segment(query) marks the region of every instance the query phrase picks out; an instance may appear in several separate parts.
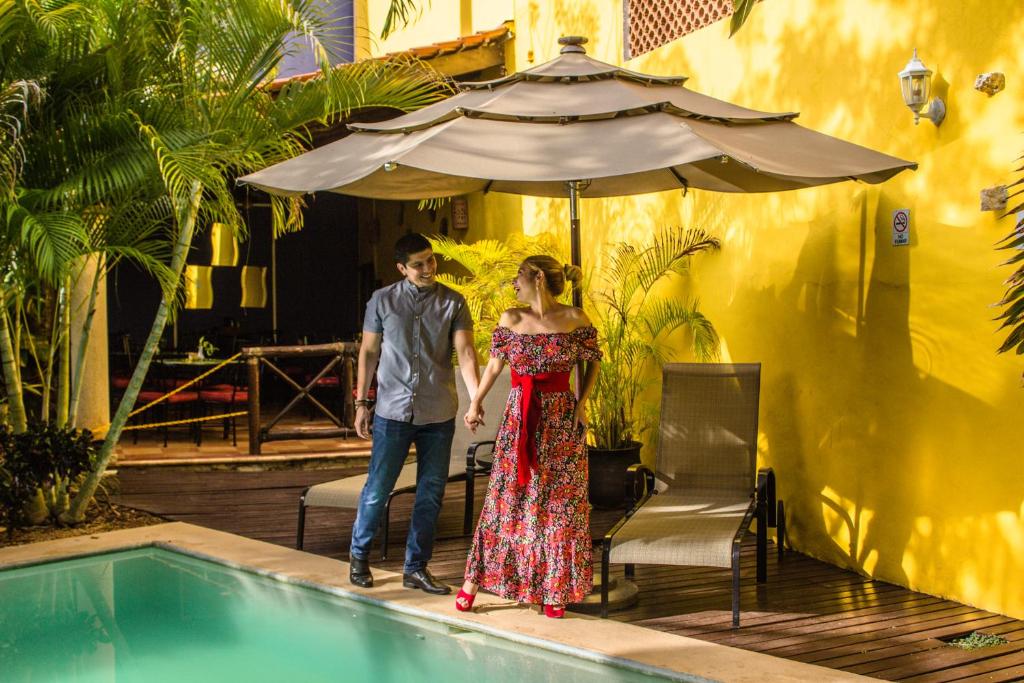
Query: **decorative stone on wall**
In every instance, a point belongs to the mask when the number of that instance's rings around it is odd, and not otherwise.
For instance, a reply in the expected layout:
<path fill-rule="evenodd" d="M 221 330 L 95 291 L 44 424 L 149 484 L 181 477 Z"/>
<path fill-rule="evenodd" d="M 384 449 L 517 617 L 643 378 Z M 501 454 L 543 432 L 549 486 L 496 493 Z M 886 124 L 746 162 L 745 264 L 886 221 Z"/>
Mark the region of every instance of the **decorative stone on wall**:
<path fill-rule="evenodd" d="M 982 189 L 980 194 L 981 198 L 981 211 L 1001 211 L 1005 210 L 1008 202 L 1008 188 L 1001 185 Z"/>
<path fill-rule="evenodd" d="M 731 15 L 733 11 L 733 0 L 625 0 L 623 5 L 624 13 L 624 50 L 626 59 L 638 56 Z"/>
<path fill-rule="evenodd" d="M 974 85 L 975 89 L 986 94 L 990 97 L 1001 91 L 1005 88 L 1005 75 L 1000 72 L 991 72 L 981 74 L 977 77 Z"/>

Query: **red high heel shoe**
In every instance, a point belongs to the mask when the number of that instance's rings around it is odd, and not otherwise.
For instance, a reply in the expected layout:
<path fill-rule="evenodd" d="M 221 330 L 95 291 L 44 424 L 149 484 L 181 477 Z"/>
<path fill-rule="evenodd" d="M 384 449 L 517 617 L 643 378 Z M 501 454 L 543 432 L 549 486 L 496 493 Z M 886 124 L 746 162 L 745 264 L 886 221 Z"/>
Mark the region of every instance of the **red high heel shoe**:
<path fill-rule="evenodd" d="M 460 589 L 456 597 L 455 602 L 456 609 L 461 612 L 467 612 L 472 610 L 473 603 L 475 599 L 475 594 L 470 594 L 461 589 Z"/>
<path fill-rule="evenodd" d="M 557 619 L 563 618 L 565 613 L 565 607 L 555 607 L 548 604 L 543 604 L 543 610 L 546 617 Z"/>

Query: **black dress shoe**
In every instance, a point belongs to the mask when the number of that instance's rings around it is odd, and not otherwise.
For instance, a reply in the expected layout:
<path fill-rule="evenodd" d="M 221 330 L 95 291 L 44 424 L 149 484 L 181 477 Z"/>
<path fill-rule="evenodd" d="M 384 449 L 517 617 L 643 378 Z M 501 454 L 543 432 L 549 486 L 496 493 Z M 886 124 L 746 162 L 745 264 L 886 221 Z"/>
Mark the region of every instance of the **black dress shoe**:
<path fill-rule="evenodd" d="M 350 583 L 360 587 L 369 588 L 373 586 L 373 577 L 371 573 L 368 560 L 364 559 L 350 558 L 350 570 L 349 577 Z"/>
<path fill-rule="evenodd" d="M 426 568 L 403 574 L 403 586 L 409 588 L 420 589 L 428 593 L 438 595 L 451 594 L 451 587 L 438 581 Z"/>

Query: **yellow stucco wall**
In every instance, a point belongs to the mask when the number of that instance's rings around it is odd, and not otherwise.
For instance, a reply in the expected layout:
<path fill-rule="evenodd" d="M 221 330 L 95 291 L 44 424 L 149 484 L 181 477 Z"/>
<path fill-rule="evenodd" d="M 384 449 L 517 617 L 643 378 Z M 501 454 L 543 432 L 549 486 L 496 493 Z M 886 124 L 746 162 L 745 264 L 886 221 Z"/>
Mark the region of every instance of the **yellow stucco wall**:
<path fill-rule="evenodd" d="M 389 3 L 385 0 L 356 0 L 356 15 L 369 30 L 363 34 L 368 55 L 378 56 L 386 53 L 453 39 L 479 31 L 497 28 L 505 21 L 513 18 L 514 4 L 512 0 L 428 0 L 418 3 L 418 11 L 414 13 L 409 25 L 384 39 L 379 36 L 385 20 Z"/>
<path fill-rule="evenodd" d="M 919 162 L 921 168 L 878 186 L 848 183 L 826 188 L 770 195 L 730 196 L 693 192 L 583 202 L 584 259 L 599 265 L 601 245 L 669 225 L 702 226 L 723 238 L 722 252 L 699 260 L 691 286 L 725 341 L 727 360 L 762 362 L 761 456 L 776 469 L 788 508 L 793 544 L 804 552 L 892 582 L 1024 618 L 1024 468 L 1020 422 L 1024 400 L 1020 359 L 993 353 L 1000 340 L 991 319 L 1007 273 L 991 246 L 1011 225 L 978 210 L 980 188 L 1007 182 L 1015 158 L 1024 150 L 1024 99 L 1019 95 L 1024 66 L 1024 3 L 1015 0 L 987 3 L 984 12 L 959 1 L 771 0 L 757 6 L 748 24 L 731 41 L 724 21 L 628 62 L 627 67 L 652 73 L 689 75 L 691 88 L 713 96 L 772 111 L 798 110 L 803 125 Z M 622 4 L 581 0 L 541 3 L 517 1 L 516 65 L 527 68 L 531 45 L 535 64 L 556 56 L 559 34 L 588 34 L 590 55 L 622 64 Z M 896 76 L 917 45 L 950 109 L 941 129 L 924 120 L 917 128 L 899 95 Z M 532 232 L 565 226 L 565 202 L 526 198 L 523 207 L 525 230 Z M 911 208 L 913 238 L 910 247 L 891 247 L 890 213 L 897 208 Z M 990 99 L 972 88 L 977 73 L 1005 71 L 1009 89 Z"/>
<path fill-rule="evenodd" d="M 984 11 L 957 0 L 771 0 L 757 5 L 748 24 L 731 41 L 724 21 L 628 62 L 627 67 L 659 74 L 685 74 L 694 90 L 766 111 L 800 110 L 803 125 L 921 163 L 920 168 L 877 186 L 850 183 L 790 193 L 733 197 L 695 191 L 582 202 L 585 264 L 600 267 L 602 246 L 668 225 L 702 226 L 723 238 L 723 250 L 698 260 L 690 286 L 723 337 L 725 360 L 763 362 L 760 452 L 764 464 L 775 467 L 789 512 L 791 540 L 798 550 L 898 584 L 1024 618 L 1024 473 L 1019 422 L 1024 406 L 1020 358 L 994 354 L 999 342 L 992 319 L 1007 271 L 991 246 L 1011 225 L 978 210 L 980 188 L 1007 182 L 1015 159 L 1024 149 L 1024 42 L 1024 3 L 1014 0 L 985 3 Z M 621 0 L 515 0 L 515 68 L 523 69 L 556 56 L 559 34 L 587 34 L 591 56 L 622 64 Z M 566 201 L 493 195 L 470 200 L 484 226 L 476 236 L 547 230 L 567 236 Z M 896 76 L 917 46 L 950 110 L 941 129 L 924 120 L 917 128 L 900 98 Z M 415 44 L 450 38 L 460 27 L 446 3 L 435 0 L 424 13 L 438 19 Z M 889 220 L 894 208 L 912 210 L 912 245 L 891 247 Z M 976 74 L 994 70 L 1006 72 L 1008 89 L 990 99 L 972 88 Z"/>

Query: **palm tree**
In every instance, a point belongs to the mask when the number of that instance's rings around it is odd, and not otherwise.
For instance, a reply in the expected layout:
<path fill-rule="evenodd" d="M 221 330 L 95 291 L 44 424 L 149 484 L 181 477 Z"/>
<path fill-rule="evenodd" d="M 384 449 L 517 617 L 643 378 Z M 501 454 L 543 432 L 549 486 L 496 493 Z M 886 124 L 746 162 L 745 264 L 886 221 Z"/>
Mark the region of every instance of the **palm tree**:
<path fill-rule="evenodd" d="M 22 139 L 29 106 L 38 103 L 40 92 L 37 83 L 21 80 L 6 84 L 0 92 L 0 201 L 4 207 L 9 206 L 15 201 L 17 185 L 24 159 Z M 14 353 L 8 316 L 4 312 L 0 317 L 0 362 L 5 380 L 5 392 L 8 402 L 8 415 L 15 433 L 24 431 L 26 424 L 25 408 L 23 402 L 19 363 Z M 6 250 L 0 257 L 8 262 L 16 260 L 16 255 Z M 0 302 L 4 302 L 6 287 L 0 290 Z M 0 287 L 7 283 L 0 281 Z"/>
<path fill-rule="evenodd" d="M 241 231 L 245 229 L 231 193 L 231 179 L 303 152 L 309 144 L 311 126 L 328 125 L 355 108 L 385 106 L 410 111 L 442 96 L 439 79 L 407 64 L 364 62 L 338 69 L 330 68 L 332 32 L 314 1 L 298 0 L 282 3 L 269 0 L 202 0 L 198 2 L 145 0 L 129 9 L 119 8 L 131 21 L 110 25 L 111 49 L 115 40 L 128 41 L 124 56 L 146 65 L 156 79 L 149 81 L 158 95 L 147 94 L 129 116 L 137 137 L 106 173 L 95 174 L 95 168 L 86 168 L 75 187 L 86 189 L 138 167 L 149 170 L 147 176 L 159 181 L 157 195 L 169 210 L 169 232 L 172 239 L 170 270 L 179 283 L 196 227 L 218 221 Z M 86 478 L 67 516 L 72 522 L 81 519 L 105 469 L 140 388 L 176 298 L 165 291 L 134 372 L 100 449 L 97 468 Z M 313 81 L 289 84 L 274 97 L 262 89 L 296 34 L 306 38 L 321 63 L 322 75 Z M 301 201 L 296 198 L 272 198 L 275 234 L 302 227 Z M 99 4 L 121 5 L 113 0 Z"/>
<path fill-rule="evenodd" d="M 58 422 L 68 422 L 71 401 L 69 344 L 70 312 L 67 302 L 76 264 L 83 256 L 105 248 L 89 230 L 105 221 L 102 206 L 79 194 L 64 192 L 59 183 L 79 165 L 94 161 L 75 157 L 74 130 L 103 117 L 90 109 L 103 83 L 95 79 L 85 87 L 67 87 L 66 81 L 77 78 L 81 84 L 88 69 L 86 44 L 88 8 L 77 3 L 59 2 L 39 3 L 9 0 L 0 3 L 0 125 L 0 147 L 0 245 L 0 299 L 4 304 L 0 321 L 0 356 L 3 362 L 9 420 L 17 432 L 23 429 L 29 416 L 22 396 L 27 391 L 40 395 L 37 420 L 49 420 L 52 388 L 58 387 Z M 115 257 L 127 255 L 158 276 L 162 267 L 155 254 L 146 254 L 147 243 L 126 245 L 113 242 Z M 22 383 L 20 356 L 26 350 L 34 363 L 27 368 L 35 382 Z M 111 193 L 105 200 L 108 205 L 117 205 L 120 198 Z M 53 378 L 59 365 L 60 381 Z"/>
<path fill-rule="evenodd" d="M 81 521 L 131 410 L 167 320 L 178 299 L 185 259 L 196 230 L 218 221 L 242 233 L 245 229 L 231 193 L 233 178 L 300 153 L 310 145 L 313 128 L 333 123 L 353 109 L 364 107 L 418 108 L 442 96 L 446 87 L 438 77 L 413 64 L 366 62 L 332 70 L 330 62 L 337 35 L 314 0 L 91 0 L 81 3 L 46 3 L 49 14 L 29 0 L 0 0 L 0 93 L 17 81 L 36 81 L 46 97 L 26 134 L 20 127 L 24 152 L 15 189 L 0 204 L 1 277 L 6 263 L 30 263 L 28 276 L 48 274 L 47 284 L 65 290 L 83 255 L 103 258 L 96 279 L 122 257 L 138 260 L 163 283 L 162 298 L 136 369 L 104 439 L 97 465 L 84 482 L 64 521 Z M 321 66 L 321 77 L 270 93 L 261 87 L 274 76 L 281 57 L 296 46 L 295 35 L 311 46 Z M 302 227 L 301 200 L 272 198 L 275 234 Z M 65 371 L 58 405 L 65 416 L 72 417 L 79 389 L 69 390 Z M 17 378 L 16 340 L 4 352 L 3 318 L 0 314 L 0 354 L 16 366 L 4 379 Z M 55 315 L 53 338 L 66 345 L 66 307 Z"/>

